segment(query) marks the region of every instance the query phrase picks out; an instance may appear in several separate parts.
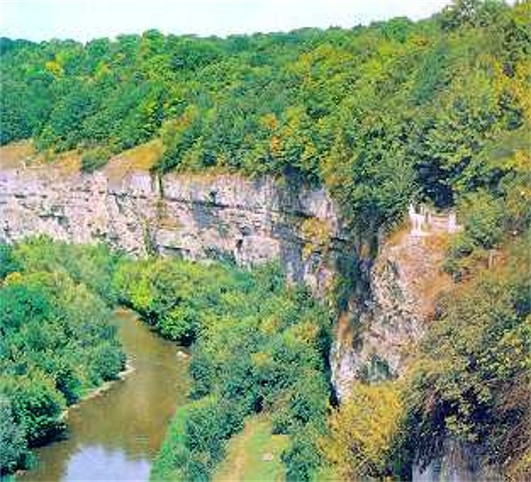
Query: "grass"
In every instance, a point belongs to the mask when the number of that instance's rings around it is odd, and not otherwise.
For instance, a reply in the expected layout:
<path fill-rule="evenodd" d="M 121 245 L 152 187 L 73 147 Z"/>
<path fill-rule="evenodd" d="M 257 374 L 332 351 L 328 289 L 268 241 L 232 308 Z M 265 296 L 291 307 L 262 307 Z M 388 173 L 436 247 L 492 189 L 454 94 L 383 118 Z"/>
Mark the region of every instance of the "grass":
<path fill-rule="evenodd" d="M 81 159 L 83 152 L 76 150 L 50 155 L 41 152 L 37 152 L 31 140 L 25 140 L 0 147 L 0 166 L 4 169 L 10 169 L 28 167 L 43 167 L 52 164 L 57 172 L 63 174 L 71 174 L 79 172 L 81 164 Z M 122 179 L 131 172 L 136 171 L 147 172 L 160 157 L 163 149 L 162 142 L 156 139 L 123 152 L 111 158 L 104 169 L 109 178 L 118 181 Z"/>
<path fill-rule="evenodd" d="M 219 466 L 213 477 L 213 482 L 234 482 L 253 481 L 260 482 L 285 480 L 285 468 L 280 458 L 281 454 L 289 445 L 289 437 L 285 435 L 271 435 L 271 423 L 268 417 L 263 414 L 247 418 L 243 431 L 232 438 L 228 444 L 226 458 Z"/>
<path fill-rule="evenodd" d="M 48 169 L 50 165 L 53 165 L 55 175 L 68 175 L 78 173 L 81 161 L 81 155 L 77 150 L 73 150 L 57 154 L 53 154 L 42 152 L 37 152 L 31 140 L 24 140 L 0 147 L 0 167 L 3 169 L 20 169 L 25 170 L 26 168 L 33 169 Z"/>
<path fill-rule="evenodd" d="M 149 142 L 145 143 L 123 152 L 111 158 L 104 170 L 110 180 L 119 181 L 128 174 L 133 171 L 148 172 L 157 160 L 161 157 L 163 150 L 163 146 L 160 139 L 156 139 Z"/>
<path fill-rule="evenodd" d="M 0 146 L 0 166 L 4 169 L 8 169 L 22 167 L 24 160 L 28 161 L 33 158 L 36 154 L 34 147 L 31 141 L 26 140 L 9 144 L 8 145 Z"/>

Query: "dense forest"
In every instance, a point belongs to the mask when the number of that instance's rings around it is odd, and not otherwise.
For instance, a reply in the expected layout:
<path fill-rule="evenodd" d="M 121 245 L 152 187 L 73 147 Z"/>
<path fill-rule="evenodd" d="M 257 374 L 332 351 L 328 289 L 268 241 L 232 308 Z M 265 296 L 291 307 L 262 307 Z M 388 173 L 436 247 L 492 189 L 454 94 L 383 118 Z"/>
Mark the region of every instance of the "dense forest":
<path fill-rule="evenodd" d="M 37 239 L 17 245 L 14 249 L 6 245 L 0 246 L 0 473 L 9 472 L 18 467 L 32 465 L 28 448 L 48 442 L 61 434 L 64 428 L 63 411 L 105 381 L 116 379 L 125 364 L 125 356 L 116 336 L 116 330 L 110 323 L 113 298 L 109 297 L 113 260 L 104 247 L 79 247 L 63 244 L 54 244 L 44 239 Z"/>
<path fill-rule="evenodd" d="M 160 136 L 164 140 L 165 152 L 154 168 L 160 171 L 214 168 L 242 171 L 250 175 L 291 173 L 328 186 L 354 225 L 373 227 L 396 219 L 413 196 L 444 206 L 454 203 L 461 195 L 484 188 L 502 194 L 501 180 L 519 167 L 511 154 L 530 143 L 525 133 L 531 117 L 528 89 L 531 64 L 530 2 L 522 1 L 511 7 L 500 1 L 459 0 L 432 19 L 414 23 L 404 17 L 351 29 L 304 29 L 287 33 L 202 38 L 161 34 L 157 31 L 94 40 L 85 44 L 69 41 L 32 42 L 4 39 L 0 41 L 2 89 L 1 100 L 1 144 L 32 137 L 39 149 L 51 153 L 77 148 L 84 149 L 88 167 L 102 164 L 113 154 Z"/>
<path fill-rule="evenodd" d="M 0 423 L 0 466 L 7 472 L 28 463 L 28 449 L 53 437 L 62 428 L 61 411 L 104 381 L 113 379 L 124 366 L 124 356 L 110 322 L 110 308 L 120 303 L 131 307 L 162 336 L 191 347 L 189 402 L 176 413 L 152 473 L 153 480 L 209 480 L 226 453 L 227 442 L 254 413 L 269 416 L 273 432 L 290 437 L 282 458 L 288 480 L 410 478 L 413 464 L 426 464 L 443 453 L 447 441 L 478 447 L 477 460 L 494 465 L 510 480 L 531 478 L 531 449 L 529 440 L 531 272 L 529 253 L 531 214 L 531 1 L 517 1 L 513 6 L 494 0 L 458 0 L 438 15 L 416 23 L 404 18 L 347 29 L 305 29 L 287 33 L 205 38 L 167 35 L 154 31 L 80 43 L 69 41 L 32 42 L 6 39 L 0 40 L 1 104 L 1 144 L 29 138 L 48 160 L 65 151 L 79 149 L 87 169 L 99 168 L 114 154 L 156 138 L 162 140 L 164 151 L 152 168 L 154 172 L 214 170 L 242 172 L 247 175 L 296 176 L 310 184 L 323 184 L 333 194 L 351 231 L 364 236 L 394 228 L 412 199 L 441 208 L 456 206 L 464 229 L 450 241 L 443 269 L 453 277 L 454 287 L 438 299 L 434 318 L 404 378 L 357 384 L 349 398 L 338 407 L 328 380 L 331 329 L 335 313 L 299 286 L 285 286 L 281 267 L 267 266 L 251 271 L 216 263 L 205 265 L 172 259 L 133 260 L 107 251 L 103 246 L 73 246 L 40 238 L 0 248 Z M 500 261 L 491 267 L 490 256 L 495 249 Z"/>

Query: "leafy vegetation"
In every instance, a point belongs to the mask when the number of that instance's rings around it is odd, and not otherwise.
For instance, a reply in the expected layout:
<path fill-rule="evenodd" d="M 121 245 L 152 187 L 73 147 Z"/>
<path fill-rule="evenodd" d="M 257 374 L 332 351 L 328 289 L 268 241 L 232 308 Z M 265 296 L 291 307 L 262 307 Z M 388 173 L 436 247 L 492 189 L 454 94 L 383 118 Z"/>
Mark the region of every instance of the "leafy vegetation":
<path fill-rule="evenodd" d="M 445 442 L 450 439 L 459 444 L 480 446 L 484 462 L 502 467 L 508 475 L 516 480 L 526 480 L 531 472 L 530 457 L 529 409 L 531 361 L 530 354 L 531 270 L 529 259 L 529 239 L 524 239 L 510 249 L 509 259 L 495 269 L 482 271 L 469 283 L 462 286 L 441 302 L 442 313 L 422 343 L 419 356 L 407 394 L 409 447 L 413 447 L 423 463 L 440 454 Z"/>
<path fill-rule="evenodd" d="M 55 244 L 45 239 L 37 239 L 18 244 L 12 248 L 2 244 L 0 248 L 3 269 L 0 287 L 0 403 L 1 422 L 0 465 L 3 474 L 29 463 L 29 447 L 41 444 L 51 439 L 63 429 L 62 413 L 67 406 L 75 402 L 88 391 L 97 387 L 104 381 L 114 379 L 124 366 L 125 357 L 116 338 L 115 330 L 110 322 L 111 312 L 107 304 L 93 287 L 103 290 L 109 285 L 109 256 L 102 247 L 76 247 L 61 243 Z"/>
<path fill-rule="evenodd" d="M 336 472 L 340 475 L 342 480 L 358 480 L 381 479 L 392 475 L 393 471 L 394 442 L 397 437 L 403 412 L 402 393 L 395 381 L 372 385 L 356 384 L 350 397 L 330 416 L 330 433 L 321 441 L 322 449 L 329 463 L 335 467 Z"/>
<path fill-rule="evenodd" d="M 102 147 L 98 147 L 91 150 L 87 152 L 82 156 L 81 161 L 81 170 L 85 172 L 93 172 L 98 169 L 104 166 L 108 162 L 110 158 L 110 154 L 108 150 Z"/>
<path fill-rule="evenodd" d="M 256 413 L 270 413 L 273 433 L 290 435 L 293 443 L 283 456 L 289 479 L 307 480 L 321 461 L 316 438 L 325 428 L 326 412 L 330 394 L 327 381 L 326 362 L 329 345 L 330 314 L 300 288 L 285 288 L 282 271 L 269 267 L 260 268 L 252 273 L 217 264 L 206 266 L 175 260 L 156 259 L 143 262 L 122 263 L 116 274 L 116 283 L 121 299 L 140 312 L 162 335 L 186 344 L 193 342 L 190 369 L 192 384 L 189 404 L 179 409 L 152 474 L 153 480 L 203 480 L 211 477 L 216 466 L 224 458 L 226 441 L 243 427 L 244 417 Z"/>
<path fill-rule="evenodd" d="M 333 471 L 349 477 L 410 477 L 413 462 L 427 463 L 441 454 L 447 441 L 481 448 L 481 460 L 501 466 L 509 478 L 530 478 L 529 417 L 530 271 L 528 253 L 531 217 L 530 156 L 531 2 L 518 0 L 512 7 L 498 1 L 458 0 L 432 19 L 414 23 L 402 18 L 351 29 L 304 29 L 290 33 L 229 37 L 225 39 L 167 36 L 154 31 L 79 44 L 72 41 L 30 42 L 1 39 L 0 144 L 31 137 L 41 151 L 83 149 L 82 169 L 91 171 L 102 166 L 111 155 L 154 139 L 157 160 L 139 148 L 143 164 L 162 174 L 172 170 L 230 170 L 252 175 L 292 176 L 326 186 L 335 197 L 353 234 L 367 240 L 401 217 L 412 197 L 442 208 L 457 205 L 464 230 L 452 241 L 444 267 L 460 285 L 439 302 L 436 316 L 404 383 L 360 384 L 325 427 L 328 405 L 327 365 L 330 315 L 301 288 L 284 286 L 281 272 L 270 267 L 251 273 L 218 264 L 205 266 L 174 260 L 117 261 L 99 247 L 80 248 L 38 240 L 0 249 L 0 291 L 1 333 L 0 466 L 8 471 L 25 462 L 29 447 L 50 438 L 61 426 L 60 413 L 87 390 L 116 375 L 124 360 L 109 322 L 109 306 L 118 301 L 129 304 L 163 336 L 192 347 L 190 403 L 177 412 L 153 471 L 153 479 L 208 480 L 225 454 L 227 441 L 243 427 L 245 418 L 260 413 L 271 419 L 271 432 L 289 436 L 289 445 L 282 456 L 288 480 L 308 480 L 328 461 Z M 359 265 L 345 255 L 337 289 L 340 302 L 348 299 L 359 274 Z M 326 227 L 304 224 L 303 230 L 325 249 Z"/>
<path fill-rule="evenodd" d="M 114 154 L 160 136 L 166 148 L 155 167 L 158 171 L 217 169 L 241 171 L 250 175 L 297 173 L 308 181 L 325 184 L 336 197 L 351 223 L 370 231 L 399 218 L 411 196 L 419 196 L 444 207 L 454 203 L 463 194 L 480 189 L 492 189 L 515 168 L 496 156 L 489 156 L 489 146 L 503 144 L 508 135 L 525 140 L 531 114 L 528 92 L 531 63 L 530 3 L 522 0 L 511 7 L 500 1 L 460 0 L 430 19 L 414 23 L 404 17 L 351 29 L 302 29 L 288 33 L 237 35 L 226 38 L 164 35 L 152 29 L 141 35 L 120 35 L 115 41 L 104 38 L 81 44 L 70 40 L 35 43 L 2 39 L 0 44 L 2 84 L 1 101 L 1 144 L 32 137 L 40 148 L 61 151 L 77 148 L 89 149 L 86 164 L 92 168 L 104 160 L 93 151 L 104 147 Z"/>

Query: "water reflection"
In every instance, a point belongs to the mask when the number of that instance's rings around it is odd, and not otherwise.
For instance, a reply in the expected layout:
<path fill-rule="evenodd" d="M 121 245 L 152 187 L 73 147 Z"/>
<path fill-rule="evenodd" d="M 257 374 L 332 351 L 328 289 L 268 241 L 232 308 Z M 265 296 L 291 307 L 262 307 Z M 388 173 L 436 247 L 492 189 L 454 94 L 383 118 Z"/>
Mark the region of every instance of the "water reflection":
<path fill-rule="evenodd" d="M 159 449 L 169 422 L 177 405 L 184 403 L 187 389 L 187 363 L 177 356 L 177 348 L 173 343 L 163 340 L 153 333 L 129 311 L 119 311 L 116 316 L 120 337 L 135 369 L 125 380 L 117 382 L 105 395 L 85 401 L 70 411 L 68 419 L 68 438 L 36 450 L 39 462 L 36 468 L 19 477 L 20 480 L 37 481 L 65 480 L 70 481 L 122 480 L 139 481 L 148 479 L 151 462 Z"/>

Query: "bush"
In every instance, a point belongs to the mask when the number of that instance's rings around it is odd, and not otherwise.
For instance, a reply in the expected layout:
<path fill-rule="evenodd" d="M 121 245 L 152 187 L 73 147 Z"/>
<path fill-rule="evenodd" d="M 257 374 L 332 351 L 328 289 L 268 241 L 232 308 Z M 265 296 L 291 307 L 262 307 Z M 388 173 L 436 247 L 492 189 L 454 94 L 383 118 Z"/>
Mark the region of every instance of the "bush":
<path fill-rule="evenodd" d="M 18 271 L 21 268 L 14 256 L 12 247 L 4 243 L 0 243 L 0 280 L 6 277 L 10 273 Z"/>
<path fill-rule="evenodd" d="M 391 457 L 394 440 L 398 433 L 399 425 L 403 410 L 399 385 L 395 382 L 387 382 L 373 385 L 356 384 L 349 398 L 332 415 L 330 419 L 330 435 L 322 439 L 322 447 L 327 459 L 345 479 L 354 479 L 383 478 L 389 476 L 392 471 L 392 464 Z"/>
<path fill-rule="evenodd" d="M 109 160 L 111 155 L 109 150 L 103 147 L 99 147 L 89 151 L 82 155 L 81 162 L 81 170 L 87 173 L 91 173 L 99 169 L 105 165 Z"/>
<path fill-rule="evenodd" d="M 28 454 L 28 450 L 26 436 L 24 429 L 20 424 L 15 421 L 13 411 L 9 399 L 3 395 L 0 395 L 0 476 L 13 471 L 18 467 L 24 467 L 24 461 Z"/>
<path fill-rule="evenodd" d="M 318 436 L 320 435 L 317 431 L 307 428 L 294 434 L 291 446 L 282 455 L 282 460 L 286 466 L 286 477 L 289 482 L 302 482 L 312 480 L 314 475 L 323 462 L 321 454 L 318 445 Z"/>
<path fill-rule="evenodd" d="M 485 191 L 480 191 L 466 196 L 461 202 L 459 208 L 461 213 L 463 213 L 463 222 L 466 234 L 474 245 L 487 249 L 494 248 L 501 240 L 503 235 L 504 211 L 503 200 L 492 196 Z"/>
<path fill-rule="evenodd" d="M 103 381 L 107 381 L 116 379 L 120 371 L 124 370 L 125 362 L 125 355 L 118 347 L 116 343 L 113 345 L 109 343 L 102 343 L 91 351 L 88 370 L 91 372 L 90 378 L 94 385 L 99 385 Z"/>
<path fill-rule="evenodd" d="M 198 316 L 194 309 L 190 306 L 182 304 L 165 313 L 159 323 L 160 331 L 161 335 L 172 340 L 174 340 L 184 345 L 189 346 L 194 340 L 196 336 L 199 324 L 198 320 Z"/>
<path fill-rule="evenodd" d="M 226 443 L 230 436 L 243 428 L 243 415 L 232 406 L 219 399 L 212 397 L 206 397 L 179 408 L 173 420 L 151 475 L 153 480 L 167 480 L 171 479 L 190 480 L 208 480 L 215 466 L 224 456 Z"/>
<path fill-rule="evenodd" d="M 454 238 L 449 248 L 443 268 L 458 280 L 470 275 L 488 263 L 488 250 L 497 247 L 500 243 L 504 234 L 505 212 L 504 201 L 500 198 L 495 198 L 483 190 L 466 196 L 461 200 L 460 211 L 463 215 L 464 231 Z"/>
<path fill-rule="evenodd" d="M 8 377 L 1 379 L 0 391 L 10 401 L 15 419 L 23 428 L 29 447 L 41 443 L 50 439 L 59 431 L 63 429 L 63 423 L 60 417 L 66 405 L 64 398 L 55 389 L 53 382 L 42 374 L 37 373 L 33 376 L 21 378 Z"/>

